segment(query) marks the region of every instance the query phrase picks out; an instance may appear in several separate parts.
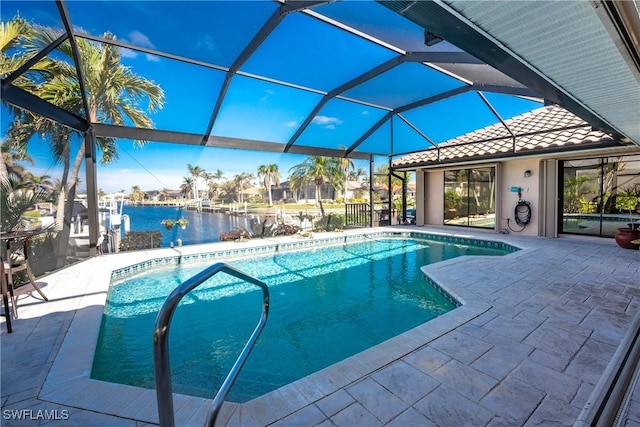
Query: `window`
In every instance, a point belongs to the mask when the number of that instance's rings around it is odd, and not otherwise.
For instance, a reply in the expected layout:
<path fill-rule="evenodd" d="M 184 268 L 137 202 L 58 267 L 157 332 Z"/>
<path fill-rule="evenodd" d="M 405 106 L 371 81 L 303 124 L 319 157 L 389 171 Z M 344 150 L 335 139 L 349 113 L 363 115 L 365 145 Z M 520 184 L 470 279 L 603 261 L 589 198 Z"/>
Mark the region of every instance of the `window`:
<path fill-rule="evenodd" d="M 444 188 L 444 224 L 484 228 L 495 228 L 495 167 L 464 169 L 445 171 Z"/>
<path fill-rule="evenodd" d="M 617 228 L 626 227 L 629 222 L 640 221 L 640 215 L 634 212 L 636 204 L 640 202 L 640 156 L 624 156 L 620 157 L 608 157 L 589 159 L 571 160 L 560 162 L 560 172 L 564 179 L 560 182 L 561 207 L 560 231 L 564 233 L 610 237 L 616 234 Z"/>

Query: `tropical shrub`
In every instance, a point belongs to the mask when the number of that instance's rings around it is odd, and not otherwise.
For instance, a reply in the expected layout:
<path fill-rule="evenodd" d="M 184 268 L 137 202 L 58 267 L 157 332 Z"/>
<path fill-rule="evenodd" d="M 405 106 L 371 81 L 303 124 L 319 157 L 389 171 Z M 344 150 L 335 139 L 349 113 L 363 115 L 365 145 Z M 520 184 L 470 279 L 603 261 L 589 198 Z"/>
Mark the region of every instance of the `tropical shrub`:
<path fill-rule="evenodd" d="M 315 222 L 314 227 L 314 231 L 336 231 L 344 229 L 345 221 L 345 216 L 338 214 L 329 214 L 326 216 L 321 218 Z"/>
<path fill-rule="evenodd" d="M 626 212 L 635 211 L 637 203 L 640 203 L 640 184 L 636 184 L 635 186 L 626 188 L 619 191 L 617 195 L 615 204 L 617 209 L 621 212 Z"/>

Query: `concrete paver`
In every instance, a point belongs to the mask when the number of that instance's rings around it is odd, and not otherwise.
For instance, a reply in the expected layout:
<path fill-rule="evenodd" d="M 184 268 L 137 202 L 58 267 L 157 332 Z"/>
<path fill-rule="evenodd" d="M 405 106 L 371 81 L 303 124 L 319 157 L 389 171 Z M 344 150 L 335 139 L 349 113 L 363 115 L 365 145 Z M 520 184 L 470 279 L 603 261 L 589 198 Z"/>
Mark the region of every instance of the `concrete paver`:
<path fill-rule="evenodd" d="M 574 422 L 640 307 L 640 253 L 618 248 L 612 239 L 538 238 L 491 234 L 473 230 L 404 227 L 391 230 L 456 233 L 506 241 L 524 249 L 504 257 L 465 257 L 429 266 L 422 271 L 465 301 L 465 305 L 422 326 L 383 345 L 246 404 L 225 406 L 219 422 L 229 426 L 298 426 L 525 425 L 570 425 Z M 20 318 L 13 322 L 15 333 L 9 334 L 1 323 L 1 372 L 3 425 L 110 425 L 139 426 L 157 423 L 155 392 L 120 386 L 108 405 L 101 404 L 103 389 L 88 378 L 87 357 L 92 355 L 96 337 L 95 317 L 102 312 L 111 269 L 124 257 L 113 255 L 96 258 L 39 279 L 51 301 L 45 302 L 31 295 L 20 296 Z M 180 396 L 175 409 L 186 425 L 202 425 L 210 401 L 190 401 Z M 640 380 L 626 408 L 626 426 L 640 425 Z M 55 415 L 65 413 L 67 420 L 21 419 L 5 416 L 7 410 L 23 415 L 39 410 Z M 151 256 L 147 253 L 126 254 L 128 263 Z M 206 246 L 183 249 L 201 252 Z M 99 412 L 81 407 L 101 407 Z M 165 252 L 151 251 L 153 257 Z"/>

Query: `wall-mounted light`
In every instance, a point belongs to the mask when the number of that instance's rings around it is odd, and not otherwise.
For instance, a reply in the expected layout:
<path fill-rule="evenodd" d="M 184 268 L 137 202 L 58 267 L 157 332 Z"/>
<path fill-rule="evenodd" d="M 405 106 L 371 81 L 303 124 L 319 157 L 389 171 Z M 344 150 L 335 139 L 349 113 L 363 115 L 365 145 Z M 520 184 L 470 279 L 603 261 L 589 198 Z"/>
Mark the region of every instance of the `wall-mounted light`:
<path fill-rule="evenodd" d="M 532 173 L 531 170 L 525 170 L 524 175 L 525 178 L 527 178 L 531 177 Z"/>

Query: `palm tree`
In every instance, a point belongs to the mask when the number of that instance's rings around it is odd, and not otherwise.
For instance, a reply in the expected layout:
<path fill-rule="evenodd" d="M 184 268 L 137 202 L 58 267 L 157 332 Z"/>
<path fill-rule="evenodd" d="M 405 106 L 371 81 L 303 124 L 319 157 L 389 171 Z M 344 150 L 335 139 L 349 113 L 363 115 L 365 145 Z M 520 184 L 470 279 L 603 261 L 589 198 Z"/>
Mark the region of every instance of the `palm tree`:
<path fill-rule="evenodd" d="M 250 173 L 243 172 L 235 175 L 232 181 L 235 186 L 236 192 L 239 196 L 239 202 L 242 203 L 243 201 L 243 191 L 251 186 L 251 180 L 255 179 L 254 175 Z"/>
<path fill-rule="evenodd" d="M 350 174 L 350 179 L 351 179 L 355 181 L 360 182 L 360 178 L 362 177 L 366 177 L 367 175 L 367 173 L 362 168 L 358 168 L 357 171 L 351 171 Z"/>
<path fill-rule="evenodd" d="M 190 198 L 191 195 L 193 191 L 193 178 L 189 177 L 183 177 L 183 181 L 180 187 L 181 190 L 181 194 L 185 197 L 183 198 Z"/>
<path fill-rule="evenodd" d="M 163 107 L 164 92 L 157 84 L 134 73 L 120 62 L 120 47 L 107 44 L 99 44 L 78 37 L 79 62 L 85 82 L 88 111 L 84 110 L 80 86 L 74 64 L 73 53 L 69 43 L 63 43 L 58 47 L 59 53 L 65 56 L 67 60 L 54 60 L 50 68 L 51 76 L 43 81 L 29 80 L 34 86 L 33 93 L 57 106 L 87 118 L 93 123 L 99 122 L 123 125 L 129 120 L 134 127 L 152 128 L 154 124 L 146 112 L 137 106 L 144 102 L 148 112 L 153 112 Z M 62 186 L 58 204 L 58 222 L 63 229 L 57 254 L 65 256 L 70 228 L 70 219 L 78 182 L 78 177 L 85 152 L 85 143 L 80 143 L 76 153 L 71 153 L 70 140 L 82 136 L 65 127 L 24 111 L 16 112 L 17 120 L 12 125 L 13 135 L 21 137 L 17 141 L 26 141 L 36 133 L 49 139 L 55 156 L 63 165 Z M 55 32 L 47 28 L 37 28 L 28 43 L 24 43 L 26 58 L 48 46 L 59 37 Z M 107 163 L 117 158 L 117 147 L 113 138 L 95 138 L 102 155 L 101 162 Z M 106 33 L 104 38 L 113 39 L 113 35 Z"/>
<path fill-rule="evenodd" d="M 146 192 L 142 191 L 138 185 L 136 185 L 132 187 L 132 188 L 130 196 L 130 200 L 134 202 L 140 201 L 144 199 L 145 193 Z"/>
<path fill-rule="evenodd" d="M 21 17 L 15 17 L 11 20 L 0 22 L 0 75 L 4 77 L 10 75 L 30 59 L 31 55 L 25 53 L 23 47 L 31 44 L 35 34 L 33 27 Z M 24 74 L 18 77 L 13 81 L 14 85 L 32 91 L 36 82 L 48 79 L 56 69 L 55 63 L 47 57 L 42 59 L 35 64 Z M 6 166 L 7 156 L 14 158 L 19 158 L 26 155 L 27 149 L 26 141 L 17 141 L 9 138 L 2 142 L 0 160 L 0 179 L 8 179 L 8 171 Z M 21 111 L 8 104 L 9 111 L 16 116 L 20 115 Z"/>
<path fill-rule="evenodd" d="M 213 174 L 208 172 L 203 172 L 201 176 L 205 182 L 206 192 L 206 198 L 210 200 L 213 188 L 214 189 L 211 184 L 216 184 L 212 182 L 213 178 Z"/>
<path fill-rule="evenodd" d="M 215 188 L 216 194 L 221 191 L 224 192 L 223 188 L 221 185 L 220 181 L 227 178 L 224 177 L 224 173 L 222 170 L 218 169 L 213 173 L 213 178 L 216 182 Z"/>
<path fill-rule="evenodd" d="M 224 173 L 222 170 L 218 169 L 213 173 L 213 179 L 215 179 L 219 184 L 222 179 L 227 179 L 224 177 Z"/>
<path fill-rule="evenodd" d="M 220 190 L 220 194 L 225 194 L 234 197 L 234 199 L 238 191 L 237 183 L 233 180 L 229 180 L 221 184 L 219 188 Z"/>
<path fill-rule="evenodd" d="M 26 176 L 23 178 L 25 183 L 31 187 L 35 191 L 41 192 L 45 194 L 50 195 L 54 192 L 55 186 L 50 176 L 45 174 L 45 175 L 38 176 L 28 172 Z"/>
<path fill-rule="evenodd" d="M 402 180 L 392 175 L 391 178 L 392 189 L 387 188 L 389 187 L 388 177 L 389 175 L 389 165 L 380 165 L 376 170 L 374 179 L 374 183 L 387 190 L 389 199 L 393 198 L 393 189 L 397 188 L 402 186 Z"/>
<path fill-rule="evenodd" d="M 22 215 L 36 204 L 45 201 L 47 197 L 46 193 L 41 190 L 22 186 L 20 182 L 10 177 L 5 178 L 0 178 L 0 193 L 3 197 L 0 197 L 0 210 L 2 214 L 0 218 L 0 231 L 5 232 L 22 228 Z"/>
<path fill-rule="evenodd" d="M 309 156 L 300 164 L 294 166 L 289 170 L 292 180 L 301 186 L 309 182 L 315 183 L 315 193 L 316 203 L 319 204 L 322 216 L 324 217 L 325 213 L 321 197 L 321 191 L 322 185 L 326 182 L 331 183 L 335 189 L 341 189 L 344 176 L 344 171 L 340 159 L 322 156 Z"/>
<path fill-rule="evenodd" d="M 269 206 L 273 206 L 272 197 L 271 185 L 280 186 L 280 175 L 277 164 L 270 163 L 268 164 L 259 166 L 258 171 L 258 179 L 263 179 L 264 186 L 268 193 Z"/>
<path fill-rule="evenodd" d="M 169 189 L 165 187 L 160 192 L 160 194 L 165 201 L 167 200 L 170 193 L 170 191 Z"/>
<path fill-rule="evenodd" d="M 348 188 L 349 172 L 354 169 L 355 169 L 355 165 L 352 159 L 345 157 L 339 160 L 344 173 L 344 192 L 343 199 L 344 203 L 347 203 L 347 192 Z"/>
<path fill-rule="evenodd" d="M 187 164 L 187 167 L 189 172 L 193 178 L 194 199 L 199 199 L 200 196 L 198 190 L 198 180 L 202 175 L 205 171 L 205 170 L 198 166 L 192 166 L 191 164 Z"/>

